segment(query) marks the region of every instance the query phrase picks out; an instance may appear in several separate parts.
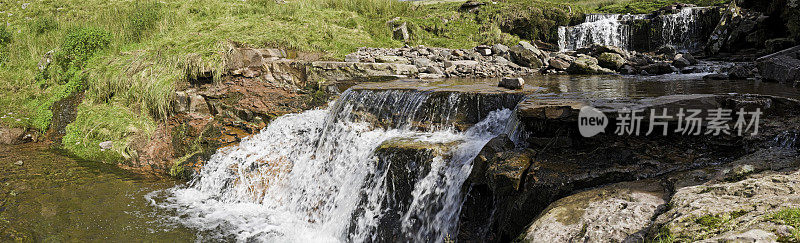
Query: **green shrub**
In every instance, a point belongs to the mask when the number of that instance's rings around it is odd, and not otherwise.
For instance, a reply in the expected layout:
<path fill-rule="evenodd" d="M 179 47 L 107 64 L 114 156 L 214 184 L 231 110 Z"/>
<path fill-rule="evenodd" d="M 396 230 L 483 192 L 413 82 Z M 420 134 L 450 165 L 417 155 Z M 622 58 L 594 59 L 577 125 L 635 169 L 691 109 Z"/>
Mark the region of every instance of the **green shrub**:
<path fill-rule="evenodd" d="M 31 127 L 38 129 L 40 131 L 45 131 L 49 128 L 53 115 L 51 107 L 54 103 L 76 93 L 81 92 L 86 89 L 86 76 L 83 71 L 73 67 L 65 72 L 66 83 L 63 85 L 54 86 L 51 91 L 52 95 L 47 96 L 47 98 L 40 100 L 36 100 L 31 104 L 35 113 L 30 122 Z"/>
<path fill-rule="evenodd" d="M 161 18 L 161 4 L 156 1 L 143 3 L 141 2 L 136 2 L 127 17 L 127 29 L 129 38 L 135 41 L 140 40 L 145 34 L 148 31 L 155 27 L 157 23 Z"/>
<path fill-rule="evenodd" d="M 81 70 L 85 64 L 96 52 L 109 46 L 111 42 L 111 34 L 107 31 L 97 28 L 86 27 L 71 30 L 63 40 L 59 51 L 55 55 L 56 63 L 60 66 L 62 71 L 67 71 L 71 65 Z"/>
<path fill-rule="evenodd" d="M 53 17 L 49 16 L 50 17 L 43 17 L 37 18 L 33 21 L 29 23 L 29 27 L 32 32 L 36 34 L 41 34 L 54 30 L 58 29 L 58 23 Z"/>

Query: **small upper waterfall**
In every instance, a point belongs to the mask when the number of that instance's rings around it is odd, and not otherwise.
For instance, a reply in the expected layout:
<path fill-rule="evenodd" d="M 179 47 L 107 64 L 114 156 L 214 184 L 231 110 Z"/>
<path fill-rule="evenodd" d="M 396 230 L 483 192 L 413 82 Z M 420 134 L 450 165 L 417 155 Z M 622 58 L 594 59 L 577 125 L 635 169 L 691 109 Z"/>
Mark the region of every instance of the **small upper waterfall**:
<path fill-rule="evenodd" d="M 585 18 L 585 22 L 579 25 L 567 27 L 563 26 L 559 27 L 558 32 L 559 39 L 558 43 L 560 50 L 574 50 L 594 44 L 617 46 L 626 49 L 630 49 L 631 27 L 624 22 L 644 17 L 640 15 L 600 14 L 587 14 Z"/>
<path fill-rule="evenodd" d="M 562 26 L 558 28 L 558 46 L 561 51 L 575 50 L 595 44 L 616 46 L 628 50 L 653 50 L 663 45 L 673 45 L 679 50 L 689 52 L 702 50 L 705 40 L 714 26 L 707 26 L 707 22 L 717 23 L 713 21 L 703 21 L 704 16 L 709 16 L 715 13 L 708 8 L 698 7 L 686 7 L 673 14 L 647 15 L 643 14 L 637 15 L 603 14 L 587 14 L 584 23 L 574 26 Z"/>
<path fill-rule="evenodd" d="M 433 95 L 427 92 L 390 90 L 386 91 L 348 90 L 329 109 L 315 110 L 279 117 L 260 133 L 244 140 L 237 146 L 222 149 L 215 154 L 189 186 L 155 193 L 150 197 L 157 206 L 176 212 L 180 216 L 174 221 L 210 233 L 213 238 L 252 242 L 360 242 L 391 241 L 440 242 L 455 234 L 462 201 L 461 187 L 471 171 L 472 160 L 489 140 L 505 131 L 511 113 L 510 109 L 501 109 L 484 114 L 479 122 L 462 132 L 447 125 L 451 118 L 432 111 L 441 109 L 453 111 L 463 105 L 465 99 L 454 93 L 444 101 L 437 100 L 432 104 Z M 443 153 L 432 153 L 433 158 L 423 161 L 409 161 L 408 156 L 398 159 L 394 156 L 376 153 L 385 142 L 403 138 L 410 143 L 445 144 Z M 412 186 L 406 198 L 401 198 L 397 183 L 405 176 L 397 173 L 407 173 Z M 398 172 L 390 169 L 397 166 L 408 168 Z M 426 122 L 439 125 L 420 126 Z"/>

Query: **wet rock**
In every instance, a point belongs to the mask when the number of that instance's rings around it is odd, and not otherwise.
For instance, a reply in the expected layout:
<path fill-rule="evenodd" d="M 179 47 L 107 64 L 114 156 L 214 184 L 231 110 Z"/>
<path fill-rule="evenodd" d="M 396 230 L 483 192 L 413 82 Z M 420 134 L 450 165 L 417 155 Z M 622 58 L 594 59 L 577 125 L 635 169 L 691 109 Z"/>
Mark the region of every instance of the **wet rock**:
<path fill-rule="evenodd" d="M 528 42 L 524 41 L 520 41 L 518 45 L 511 47 L 509 51 L 514 62 L 522 66 L 534 69 L 542 68 L 543 64 L 543 53 L 537 48 Z"/>
<path fill-rule="evenodd" d="M 656 54 L 661 54 L 670 57 L 674 56 L 677 54 L 677 50 L 674 46 L 670 45 L 664 45 L 657 48 Z"/>
<path fill-rule="evenodd" d="M 604 68 L 598 65 L 598 60 L 590 56 L 586 55 L 579 55 L 577 59 L 571 64 L 567 70 L 570 74 L 609 74 L 614 73 L 614 71 L 606 68 Z"/>
<path fill-rule="evenodd" d="M 687 60 L 692 65 L 697 65 L 699 62 L 692 54 L 688 53 L 682 53 L 684 54 L 679 54 L 680 56 L 681 57 Z"/>
<path fill-rule="evenodd" d="M 625 74 L 629 75 L 636 74 L 636 70 L 633 66 L 625 64 L 620 70 L 619 69 L 620 74 Z"/>
<path fill-rule="evenodd" d="M 800 46 L 796 46 L 782 51 L 759 58 L 755 61 L 759 72 L 763 79 L 769 81 L 793 84 L 792 83 L 800 81 Z"/>
<path fill-rule="evenodd" d="M 691 62 L 689 61 L 685 58 L 681 56 L 676 55 L 676 58 L 672 61 L 672 65 L 677 68 L 684 68 L 691 65 Z"/>
<path fill-rule="evenodd" d="M 499 83 L 498 86 L 510 89 L 522 89 L 525 83 L 524 79 L 519 77 L 515 78 L 507 77 L 503 77 Z"/>
<path fill-rule="evenodd" d="M 619 183 L 578 193 L 558 200 L 550 205 L 528 228 L 520 237 L 520 242 L 598 242 L 603 241 L 624 242 L 628 239 L 641 239 L 646 238 L 644 234 L 651 225 L 651 219 L 666 205 L 668 194 L 658 181 L 652 180 Z"/>
<path fill-rule="evenodd" d="M 598 65 L 602 67 L 614 70 L 617 70 L 621 68 L 625 63 L 626 62 L 624 58 L 619 54 L 615 53 L 606 52 L 601 54 L 597 57 L 598 63 Z"/>
<path fill-rule="evenodd" d="M 189 112 L 194 113 L 205 114 L 209 114 L 211 113 L 209 107 L 209 106 L 204 97 L 198 94 L 194 93 L 195 94 L 188 94 L 189 98 Z"/>
<path fill-rule="evenodd" d="M 668 74 L 673 73 L 679 71 L 674 67 L 666 62 L 656 62 L 656 63 L 648 65 L 644 67 L 643 66 L 643 70 L 647 71 L 648 74 L 653 75 L 657 75 Z"/>
<path fill-rule="evenodd" d="M 738 65 L 735 65 L 731 68 L 727 72 L 730 79 L 746 79 L 754 77 L 753 72 L 755 68 L 754 65 L 740 64 L 736 64 Z"/>

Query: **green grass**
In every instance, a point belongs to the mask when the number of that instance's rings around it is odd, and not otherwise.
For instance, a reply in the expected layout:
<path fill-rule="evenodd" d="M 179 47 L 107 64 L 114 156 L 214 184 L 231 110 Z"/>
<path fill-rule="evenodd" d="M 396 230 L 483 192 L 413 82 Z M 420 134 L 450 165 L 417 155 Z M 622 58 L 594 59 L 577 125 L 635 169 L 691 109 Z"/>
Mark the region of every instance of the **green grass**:
<path fill-rule="evenodd" d="M 220 80 L 225 64 L 224 55 L 235 46 L 268 47 L 320 53 L 327 59 L 339 59 L 361 47 L 399 47 L 407 44 L 393 39 L 386 22 L 396 17 L 408 22 L 411 34 L 410 44 L 454 48 L 470 48 L 480 44 L 504 43 L 510 45 L 524 39 L 553 42 L 556 26 L 576 21 L 586 12 L 611 11 L 612 7 L 638 3 L 631 0 L 509 0 L 486 4 L 478 13 L 458 12 L 461 1 L 423 4 L 390 0 L 287 0 L 284 4 L 272 0 L 35 0 L 22 9 L 22 3 L 14 0 L 0 0 L 4 13 L 0 15 L 0 48 L 0 110 L 14 111 L 16 119 L 2 120 L 6 125 L 29 127 L 46 130 L 52 116 L 51 107 L 54 102 L 73 93 L 85 91 L 85 100 L 79 107 L 79 120 L 68 131 L 68 138 L 75 139 L 77 135 L 90 133 L 92 121 L 115 122 L 143 127 L 152 127 L 170 115 L 172 97 L 175 90 L 186 85 L 189 80 L 202 76 Z M 104 139 L 126 139 L 132 135 L 121 125 L 107 128 L 121 130 L 97 135 L 94 142 Z M 64 146 L 87 159 L 106 159 L 106 155 L 94 155 L 80 146 L 68 145 Z M 43 56 L 53 50 L 56 61 L 46 71 L 40 71 L 38 65 Z M 142 118 L 135 122 L 118 114 Z M 125 157 L 124 149 L 115 149 L 119 157 Z M 74 41 L 86 37 L 90 42 Z"/>
<path fill-rule="evenodd" d="M 794 228 L 791 233 L 792 233 L 792 237 L 783 237 L 779 240 L 783 242 L 800 242 L 800 208 L 787 208 L 778 211 L 767 216 L 768 220 L 778 224 L 786 225 L 791 226 Z"/>

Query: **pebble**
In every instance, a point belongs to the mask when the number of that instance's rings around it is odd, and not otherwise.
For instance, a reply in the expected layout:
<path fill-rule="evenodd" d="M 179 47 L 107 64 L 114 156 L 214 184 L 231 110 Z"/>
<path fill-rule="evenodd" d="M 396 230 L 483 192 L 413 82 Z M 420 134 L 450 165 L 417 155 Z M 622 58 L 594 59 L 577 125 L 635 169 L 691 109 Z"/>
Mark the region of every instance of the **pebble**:
<path fill-rule="evenodd" d="M 23 161 L 20 160 L 20 161 L 15 162 L 14 164 L 18 166 L 22 166 L 24 164 Z"/>

